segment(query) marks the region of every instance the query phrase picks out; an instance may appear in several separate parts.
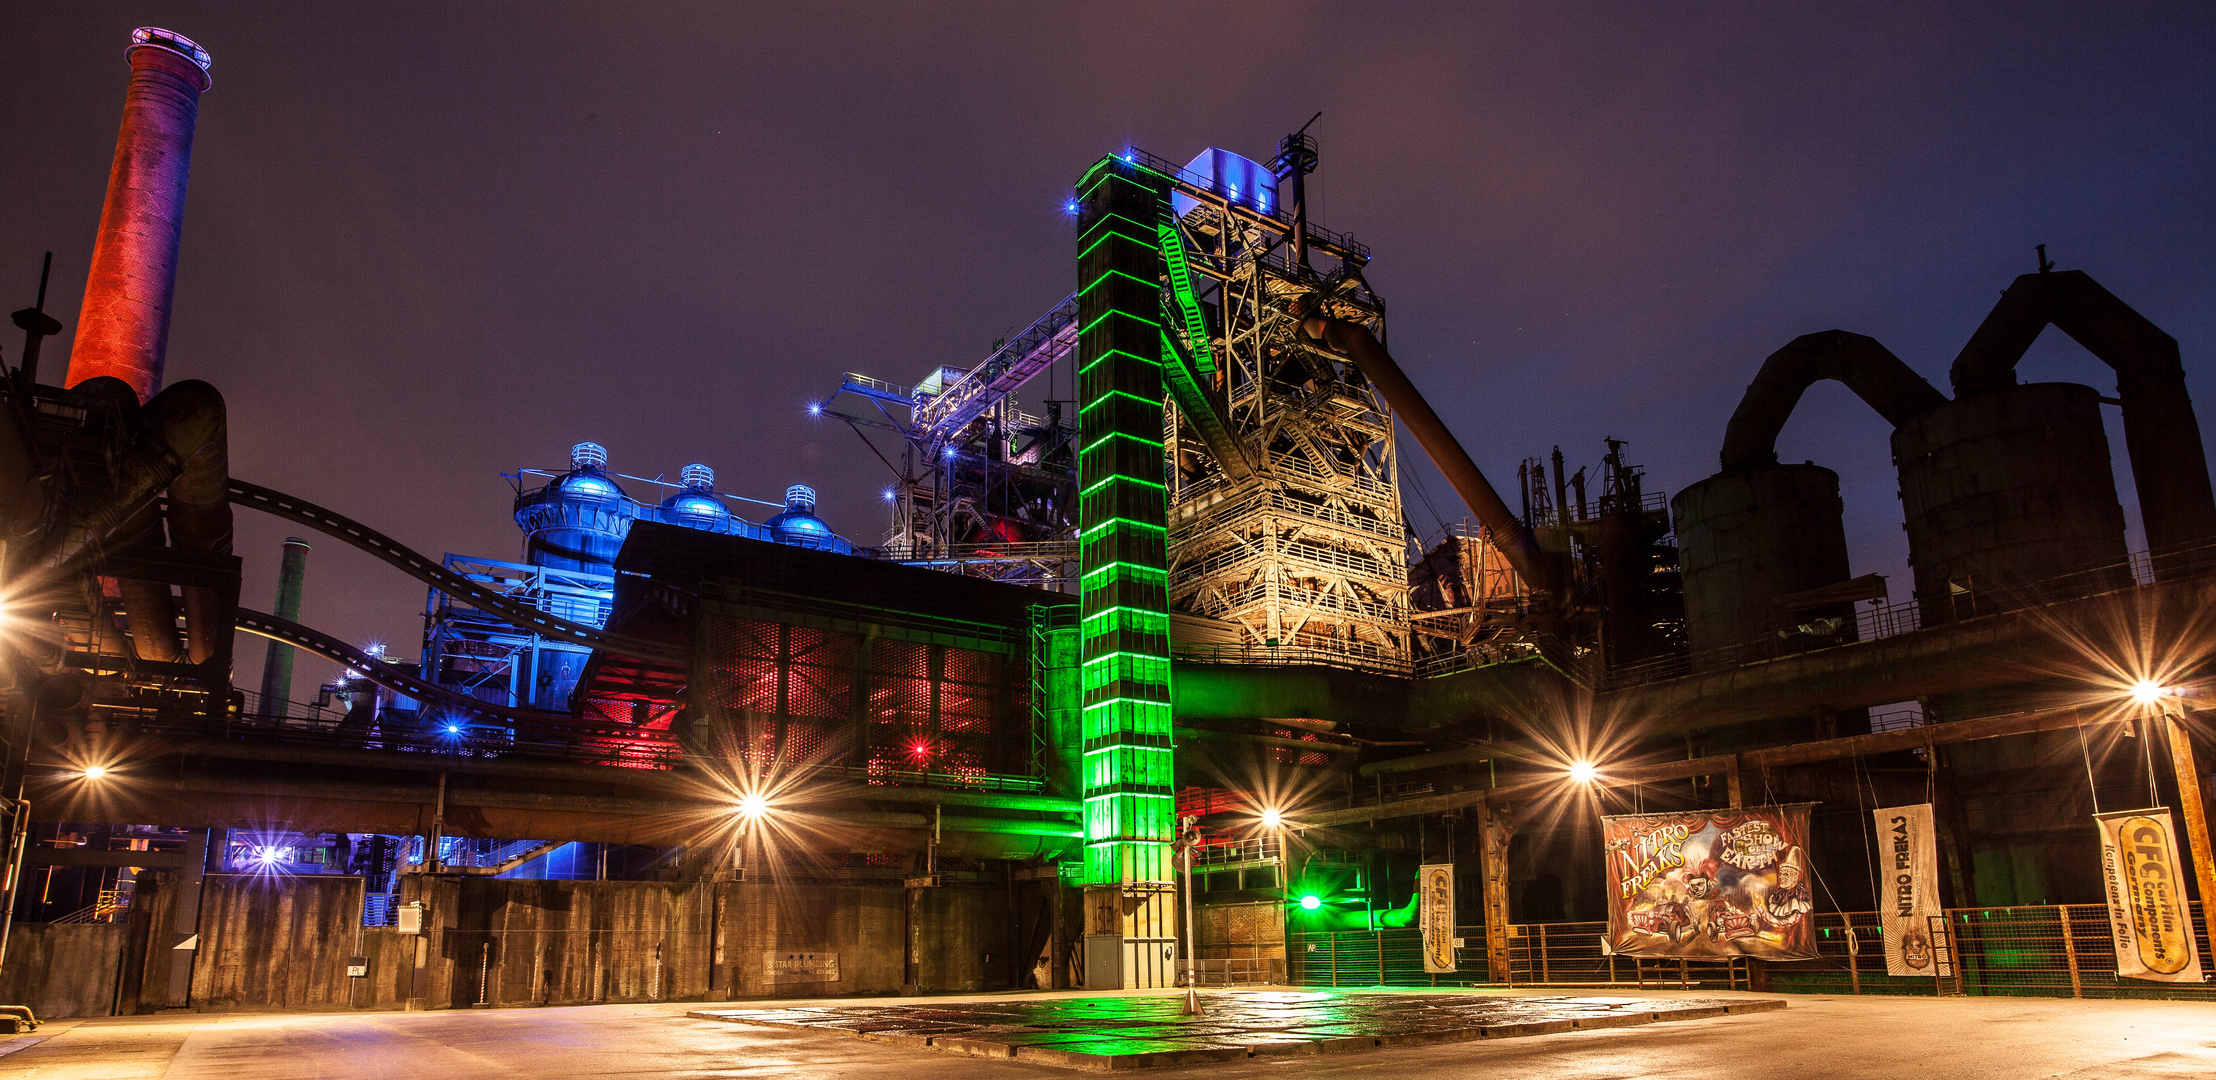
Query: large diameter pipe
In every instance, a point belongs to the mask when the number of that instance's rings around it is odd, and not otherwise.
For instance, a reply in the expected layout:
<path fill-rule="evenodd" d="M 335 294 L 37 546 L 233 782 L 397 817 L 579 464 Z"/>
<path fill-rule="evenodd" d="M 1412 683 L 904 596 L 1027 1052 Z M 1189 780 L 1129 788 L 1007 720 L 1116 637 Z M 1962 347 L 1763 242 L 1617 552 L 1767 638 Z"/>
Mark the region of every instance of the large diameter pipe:
<path fill-rule="evenodd" d="M 185 380 L 157 394 L 141 408 L 127 382 L 111 376 L 95 376 L 70 389 L 69 401 L 78 407 L 115 414 L 114 428 L 124 442 L 114 464 L 114 488 L 71 507 L 72 522 L 123 545 L 162 546 L 160 519 L 153 500 L 157 492 L 167 488 L 169 540 L 173 547 L 202 554 L 229 555 L 232 543 L 232 517 L 229 501 L 226 410 L 221 394 L 205 381 Z M 177 639 L 174 625 L 177 610 L 166 584 L 126 580 L 122 586 L 135 649 L 139 658 L 172 663 L 187 658 L 198 664 L 224 654 L 231 631 L 230 599 L 207 587 L 191 586 L 183 590 L 190 654 Z"/>
<path fill-rule="evenodd" d="M 1776 465 L 1776 439 L 1806 390 L 1816 381 L 1833 380 L 1844 384 L 1895 428 L 1946 403 L 1946 397 L 1873 338 L 1838 330 L 1801 335 L 1767 358 L 1730 419 L 1721 453 L 1721 466 L 1727 472 Z"/>
<path fill-rule="evenodd" d="M 1365 327 L 1341 320 L 1312 316 L 1303 321 L 1303 333 L 1352 360 L 1377 390 L 1485 528 L 1519 575 L 1534 590 L 1553 591 L 1555 584 L 1548 559 L 1529 528 L 1516 518 L 1447 427 L 1385 349 Z"/>
<path fill-rule="evenodd" d="M 2168 578 L 2197 569 L 2193 562 L 2162 558 L 2160 554 L 2216 540 L 2216 500 L 2198 421 L 2188 394 L 2178 341 L 2081 271 L 2026 273 L 2015 280 L 1957 357 L 1949 374 L 1958 398 L 2004 390 L 2016 384 L 2015 367 L 2046 326 L 2055 325 L 2115 370 L 2126 445 L 2149 547 L 2156 552 L 2156 575 Z"/>
<path fill-rule="evenodd" d="M 0 417 L 0 543 L 8 544 L 9 557 L 0 566 L 0 579 L 13 580 L 13 566 L 30 562 L 21 549 L 25 543 L 36 538 L 47 523 L 48 494 L 39 477 L 40 471 L 31 449 L 29 432 L 17 410 L 7 410 Z"/>
<path fill-rule="evenodd" d="M 282 718 L 288 715 L 295 653 L 294 646 L 272 639 L 268 646 L 263 673 L 260 702 L 262 715 Z M 282 619 L 297 623 L 302 600 L 306 557 L 311 545 L 301 538 L 289 537 L 283 544 L 278 590 L 272 613 Z"/>
<path fill-rule="evenodd" d="M 133 71 L 65 386 L 109 375 L 129 384 L 143 403 L 160 390 L 198 98 L 211 85 L 208 54 L 188 39 L 167 30 L 149 27 L 136 30 L 127 53 Z"/>

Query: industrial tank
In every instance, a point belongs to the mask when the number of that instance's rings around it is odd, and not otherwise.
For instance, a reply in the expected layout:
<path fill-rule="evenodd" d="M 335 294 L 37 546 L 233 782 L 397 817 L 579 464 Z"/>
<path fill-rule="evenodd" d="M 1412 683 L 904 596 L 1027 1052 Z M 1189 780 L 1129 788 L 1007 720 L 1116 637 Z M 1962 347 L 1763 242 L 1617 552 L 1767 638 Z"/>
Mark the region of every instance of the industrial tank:
<path fill-rule="evenodd" d="M 1926 625 L 2029 603 L 2129 586 L 2124 529 L 2096 390 L 2076 383 L 2033 383 L 1967 396 L 1900 425 L 1892 435 L 1917 593 Z"/>
<path fill-rule="evenodd" d="M 815 515 L 816 493 L 810 486 L 796 484 L 787 489 L 786 496 L 786 510 L 764 522 L 776 542 L 844 554 L 853 554 L 853 544 L 831 531 L 828 525 Z"/>
<path fill-rule="evenodd" d="M 1722 473 L 1681 490 L 1673 500 L 1680 555 L 1688 643 L 1698 664 L 1701 653 L 1755 639 L 1800 639 L 1810 646 L 1855 640 L 1852 604 L 1789 613 L 1776 602 L 1779 597 L 1848 580 L 1850 573 L 1837 474 L 1827 468 L 1805 465 L 1774 465 Z"/>
<path fill-rule="evenodd" d="M 714 495 L 714 472 L 708 465 L 695 463 L 687 465 L 680 472 L 680 491 L 660 504 L 664 520 L 681 526 L 719 533 L 732 531 L 733 515 L 721 500 Z"/>
<path fill-rule="evenodd" d="M 514 517 L 525 535 L 527 561 L 534 566 L 611 575 L 614 559 L 635 518 L 636 506 L 606 472 L 607 456 L 604 446 L 588 442 L 573 445 L 570 470 L 540 489 L 519 494 Z"/>

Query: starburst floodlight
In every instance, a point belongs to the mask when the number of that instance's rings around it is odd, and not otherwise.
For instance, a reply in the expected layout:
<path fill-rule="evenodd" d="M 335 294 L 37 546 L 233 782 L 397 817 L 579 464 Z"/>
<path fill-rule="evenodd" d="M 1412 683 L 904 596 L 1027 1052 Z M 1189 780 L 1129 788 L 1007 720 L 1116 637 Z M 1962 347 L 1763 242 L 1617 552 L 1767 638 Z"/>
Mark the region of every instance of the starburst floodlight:
<path fill-rule="evenodd" d="M 1572 763 L 1569 768 L 1568 775 L 1573 782 L 1580 784 L 1592 784 L 1597 778 L 1597 770 L 1594 764 L 1588 761 L 1580 760 Z"/>
<path fill-rule="evenodd" d="M 2131 689 L 2131 695 L 2134 702 L 2143 706 L 2151 706 L 2159 703 L 2163 697 L 2168 696 L 2168 689 L 2151 680 L 2143 679 L 2136 682 Z"/>

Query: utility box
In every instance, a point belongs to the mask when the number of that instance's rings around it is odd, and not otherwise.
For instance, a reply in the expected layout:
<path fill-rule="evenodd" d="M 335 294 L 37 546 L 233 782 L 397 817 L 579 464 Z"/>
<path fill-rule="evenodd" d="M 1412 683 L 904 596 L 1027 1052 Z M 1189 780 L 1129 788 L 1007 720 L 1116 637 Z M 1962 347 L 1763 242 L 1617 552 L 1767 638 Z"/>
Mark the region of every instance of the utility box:
<path fill-rule="evenodd" d="M 403 934 L 420 935 L 423 931 L 424 904 L 419 901 L 412 901 L 397 907 L 396 912 L 398 932 Z"/>
<path fill-rule="evenodd" d="M 1121 935 L 1087 934 L 1083 939 L 1084 973 L 1084 988 L 1088 990 L 1110 990 L 1123 988 L 1123 939 Z"/>

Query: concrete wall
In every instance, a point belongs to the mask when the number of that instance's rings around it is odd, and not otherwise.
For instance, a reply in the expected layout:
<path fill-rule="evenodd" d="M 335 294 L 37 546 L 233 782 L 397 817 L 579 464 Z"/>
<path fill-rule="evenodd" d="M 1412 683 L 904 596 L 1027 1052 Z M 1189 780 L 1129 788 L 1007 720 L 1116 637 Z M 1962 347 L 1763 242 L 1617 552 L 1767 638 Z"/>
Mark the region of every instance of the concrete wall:
<path fill-rule="evenodd" d="M 708 992 L 714 886 L 703 883 L 462 880 L 458 892 L 458 918 L 438 935 L 432 948 L 453 970 L 443 993 L 435 995 L 434 1006 L 465 1007 L 480 1001 L 490 1005 L 569 1004 L 609 1001 L 702 1000 Z"/>
<path fill-rule="evenodd" d="M 124 922 L 105 924 L 18 923 L 10 931 L 4 965 L 0 965 L 0 1002 L 28 1005 L 40 1019 L 109 1016 L 115 1004 L 121 956 L 130 927 Z"/>
<path fill-rule="evenodd" d="M 716 997 L 790 997 L 898 993 L 904 987 L 906 894 L 896 881 L 784 886 L 750 883 L 719 886 Z M 1034 959 L 1016 956 L 1019 907 L 1033 921 L 1037 916 L 1022 904 L 1039 905 L 1040 885 L 1017 889 L 1014 900 L 1005 886 L 979 883 L 917 891 L 919 987 L 926 993 L 1007 989 L 1029 980 Z M 837 981 L 805 981 L 796 974 L 774 975 L 766 957 L 773 953 L 837 955 Z"/>
<path fill-rule="evenodd" d="M 718 997 L 811 996 L 899 992 L 903 986 L 905 950 L 905 896 L 897 881 L 781 887 L 760 883 L 727 884 L 718 889 L 718 933 L 715 945 Z M 804 981 L 796 975 L 774 976 L 764 958 L 769 952 L 837 954 L 838 981 Z"/>
<path fill-rule="evenodd" d="M 834 883 L 586 882 L 407 876 L 401 899 L 425 904 L 424 935 L 360 926 L 364 882 L 358 877 L 209 875 L 205 883 L 190 1006 L 204 1010 L 262 1009 L 439 1008 L 899 993 L 903 988 L 906 941 L 905 893 L 897 880 Z M 106 1015 L 117 1001 L 125 1014 L 156 1011 L 167 1004 L 175 875 L 143 875 L 132 922 L 112 925 L 18 926 L 0 982 L 6 998 L 55 1015 Z M 1057 884 L 980 880 L 917 891 L 919 977 L 925 992 L 993 990 L 1028 984 L 1035 957 L 1015 956 L 1041 933 Z M 347 975 L 349 957 L 363 957 L 367 975 Z"/>
<path fill-rule="evenodd" d="M 203 1009 L 264 1008 L 330 1009 L 348 1007 L 355 992 L 345 971 L 362 933 L 363 878 L 354 876 L 207 875 L 203 888 L 200 928 L 202 946 L 193 966 L 191 1002 Z"/>

